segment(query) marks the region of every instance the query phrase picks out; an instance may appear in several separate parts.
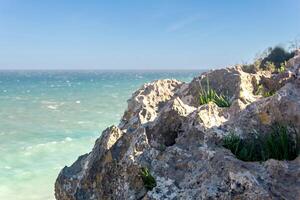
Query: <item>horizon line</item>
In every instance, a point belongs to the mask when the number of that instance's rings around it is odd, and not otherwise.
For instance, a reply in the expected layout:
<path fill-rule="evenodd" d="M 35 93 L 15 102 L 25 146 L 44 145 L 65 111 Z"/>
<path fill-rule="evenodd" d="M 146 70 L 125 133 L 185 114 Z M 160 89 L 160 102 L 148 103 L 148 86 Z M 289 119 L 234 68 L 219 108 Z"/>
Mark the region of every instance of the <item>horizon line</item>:
<path fill-rule="evenodd" d="M 201 68 L 203 69 L 197 68 L 180 69 L 175 68 L 177 69 L 0 69 L 0 71 L 190 71 L 205 70 L 216 69 L 214 68 Z"/>

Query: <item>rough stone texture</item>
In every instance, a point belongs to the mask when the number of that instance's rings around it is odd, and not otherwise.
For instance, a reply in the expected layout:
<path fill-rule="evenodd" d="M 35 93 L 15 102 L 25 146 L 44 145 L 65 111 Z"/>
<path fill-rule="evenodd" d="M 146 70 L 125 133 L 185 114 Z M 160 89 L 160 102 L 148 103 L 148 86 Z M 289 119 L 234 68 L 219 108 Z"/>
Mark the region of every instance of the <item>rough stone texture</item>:
<path fill-rule="evenodd" d="M 129 128 L 133 129 L 139 126 L 143 123 L 154 120 L 157 116 L 163 106 L 174 94 L 180 87 L 182 83 L 176 80 L 171 80 L 168 79 L 164 80 L 158 80 L 154 82 L 143 85 L 140 89 L 133 94 L 131 99 L 128 100 L 128 108 L 125 112 L 119 126 L 123 128 Z"/>
<path fill-rule="evenodd" d="M 58 200 L 111 199 L 142 199 L 146 200 L 159 199 L 293 199 L 300 199 L 300 155 L 294 161 L 278 161 L 271 159 L 264 162 L 244 162 L 238 159 L 228 150 L 222 147 L 221 142 L 223 137 L 233 130 L 242 136 L 250 137 L 253 130 L 259 133 L 265 133 L 273 122 L 281 122 L 293 124 L 299 135 L 300 131 L 300 78 L 299 74 L 300 60 L 298 54 L 290 60 L 286 73 L 272 74 L 266 72 L 246 73 L 239 67 L 216 70 L 205 73 L 196 78 L 189 84 L 179 82 L 175 80 L 161 80 L 146 84 L 137 91 L 128 102 L 128 107 L 118 127 L 112 126 L 104 131 L 91 152 L 80 157 L 72 166 L 63 168 L 59 175 L 55 184 L 55 195 Z M 206 78 L 210 79 L 210 87 L 230 97 L 232 102 L 230 108 L 220 108 L 213 103 L 199 106 L 198 101 L 199 90 L 206 87 Z M 139 171 L 142 167 L 148 167 L 151 173 L 156 178 L 157 186 L 150 191 L 145 190 Z M 254 94 L 259 84 L 263 84 L 270 89 L 276 89 L 276 94 L 267 98 Z"/>

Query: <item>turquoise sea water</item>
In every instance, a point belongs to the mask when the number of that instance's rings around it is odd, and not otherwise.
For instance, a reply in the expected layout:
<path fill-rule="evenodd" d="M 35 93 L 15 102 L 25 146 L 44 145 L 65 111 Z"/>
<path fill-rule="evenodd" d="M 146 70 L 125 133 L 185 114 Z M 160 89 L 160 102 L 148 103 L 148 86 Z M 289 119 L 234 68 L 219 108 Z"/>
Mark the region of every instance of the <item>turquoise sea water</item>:
<path fill-rule="evenodd" d="M 136 89 L 144 83 L 163 78 L 174 78 L 184 81 L 189 81 L 201 71 L 158 71 L 154 72 L 146 71 L 0 71 L 0 193 L 0 200 L 41 200 L 54 199 L 54 182 L 59 172 L 65 165 L 69 165 L 76 160 L 78 156 L 90 151 L 96 139 L 106 127 L 118 123 L 127 105 L 126 101 Z"/>

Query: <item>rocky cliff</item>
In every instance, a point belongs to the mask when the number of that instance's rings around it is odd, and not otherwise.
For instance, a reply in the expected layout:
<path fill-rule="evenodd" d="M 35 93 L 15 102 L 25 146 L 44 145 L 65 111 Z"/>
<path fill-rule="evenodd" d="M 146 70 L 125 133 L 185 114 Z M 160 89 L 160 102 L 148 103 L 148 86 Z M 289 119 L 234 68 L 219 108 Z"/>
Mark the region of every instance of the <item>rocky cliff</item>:
<path fill-rule="evenodd" d="M 189 83 L 184 83 L 174 80 L 159 80 L 152 83 L 146 84 L 136 91 L 128 101 L 128 107 L 118 126 L 112 126 L 103 131 L 101 136 L 90 153 L 80 156 L 76 162 L 69 167 L 64 167 L 60 173 L 55 184 L 55 195 L 58 200 L 113 199 L 259 199 L 300 199 L 300 156 L 291 161 L 282 161 L 271 159 L 260 162 L 247 162 L 240 160 L 229 150 L 222 146 L 222 141 L 224 137 L 233 131 L 242 137 L 250 137 L 254 133 L 265 133 L 270 129 L 270 125 L 275 122 L 292 124 L 298 135 L 300 131 L 300 51 L 289 61 L 287 69 L 280 73 L 272 73 L 265 71 L 250 73 L 244 72 L 240 66 L 206 72 L 195 78 Z M 199 91 L 206 86 L 208 78 L 211 88 L 230 97 L 231 106 L 226 108 L 218 107 L 214 102 L 199 106 Z M 141 168 L 147 168 L 155 180 L 154 188 L 146 188 L 141 173 Z M 271 97 L 264 97 L 256 92 L 261 84 L 269 91 L 276 91 Z"/>

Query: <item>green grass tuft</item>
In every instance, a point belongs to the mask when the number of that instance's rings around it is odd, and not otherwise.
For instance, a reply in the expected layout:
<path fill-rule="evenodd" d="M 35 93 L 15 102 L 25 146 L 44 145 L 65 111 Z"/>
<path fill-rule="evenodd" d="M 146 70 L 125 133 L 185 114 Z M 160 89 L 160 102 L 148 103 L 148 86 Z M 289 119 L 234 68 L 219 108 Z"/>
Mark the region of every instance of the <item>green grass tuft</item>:
<path fill-rule="evenodd" d="M 228 98 L 226 96 L 222 95 L 218 95 L 216 91 L 212 89 L 209 88 L 209 82 L 207 78 L 207 89 L 205 90 L 201 90 L 199 98 L 199 102 L 201 106 L 202 105 L 206 104 L 210 102 L 213 102 L 220 107 L 230 107 L 230 102 Z"/>
<path fill-rule="evenodd" d="M 277 68 L 277 73 L 284 73 L 286 70 L 287 62 L 286 61 L 282 63 L 281 63 L 279 68 Z"/>
<path fill-rule="evenodd" d="M 268 91 L 266 89 L 261 83 L 258 87 L 256 92 L 255 95 L 262 95 L 264 97 L 268 97 L 273 96 L 276 92 L 272 90 Z"/>
<path fill-rule="evenodd" d="M 291 160 L 297 157 L 300 151 L 299 146 L 299 138 L 297 138 L 297 135 L 298 134 L 294 134 L 296 138 L 292 138 L 286 126 L 278 124 L 276 124 L 276 125 L 272 127 L 272 133 L 267 136 L 265 146 L 265 152 L 267 157 L 279 160 Z"/>
<path fill-rule="evenodd" d="M 293 138 L 293 136 L 297 136 L 296 131 L 292 132 L 289 132 L 287 126 L 282 125 L 278 124 L 272 125 L 272 132 L 266 135 L 259 135 L 259 136 L 247 139 L 241 139 L 237 134 L 231 133 L 224 138 L 223 142 L 223 146 L 228 149 L 230 149 L 233 154 L 239 159 L 245 161 L 264 161 L 271 158 L 278 160 L 292 160 L 296 158 L 299 154 L 300 150 L 300 145 L 299 138 Z"/>
<path fill-rule="evenodd" d="M 223 141 L 223 146 L 226 148 L 230 149 L 232 152 L 232 153 L 236 155 L 238 153 L 240 144 L 242 140 L 241 140 L 239 136 L 234 134 L 235 133 L 230 133 L 229 135 L 225 136 L 224 140 Z"/>
<path fill-rule="evenodd" d="M 156 182 L 155 178 L 151 175 L 148 168 L 144 167 L 142 167 L 140 173 L 141 176 L 144 184 L 144 187 L 148 190 L 152 190 L 155 186 L 156 188 Z"/>
<path fill-rule="evenodd" d="M 269 97 L 274 95 L 276 93 L 273 91 L 267 91 L 262 94 L 264 98 L 265 97 Z"/>

